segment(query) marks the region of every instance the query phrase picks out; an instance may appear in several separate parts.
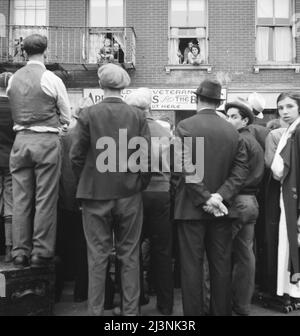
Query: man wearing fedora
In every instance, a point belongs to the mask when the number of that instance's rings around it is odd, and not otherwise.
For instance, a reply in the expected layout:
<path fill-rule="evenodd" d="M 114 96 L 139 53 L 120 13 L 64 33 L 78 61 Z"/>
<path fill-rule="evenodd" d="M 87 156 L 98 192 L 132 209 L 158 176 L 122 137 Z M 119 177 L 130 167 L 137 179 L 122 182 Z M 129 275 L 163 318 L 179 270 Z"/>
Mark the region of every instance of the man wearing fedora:
<path fill-rule="evenodd" d="M 252 296 L 254 292 L 255 284 L 255 258 L 253 249 L 253 245 L 255 226 L 259 211 L 259 208 L 256 197 L 264 172 L 264 154 L 261 147 L 249 130 L 248 126 L 252 124 L 254 119 L 254 115 L 251 107 L 245 99 L 239 97 L 233 101 L 229 102 L 225 105 L 225 109 L 229 122 L 237 129 L 245 144 L 248 160 L 249 173 L 243 187 L 233 202 L 239 216 L 234 222 L 232 226 L 233 244 L 233 268 L 232 281 L 233 309 L 236 314 L 241 315 L 249 315 Z"/>
<path fill-rule="evenodd" d="M 56 229 L 57 205 L 59 180 L 61 163 L 61 148 L 59 134 L 63 124 L 69 124 L 70 118 L 70 106 L 66 88 L 61 79 L 46 69 L 45 64 L 47 45 L 47 37 L 38 34 L 34 34 L 24 38 L 24 50 L 29 60 L 26 65 L 17 71 L 9 80 L 7 92 L 10 102 L 16 135 L 10 158 L 10 168 L 12 176 L 13 194 L 13 248 L 12 255 L 14 259 L 14 264 L 19 267 L 28 266 L 29 260 L 32 267 L 47 265 L 54 256 Z"/>
<path fill-rule="evenodd" d="M 115 172 L 108 169 L 100 169 L 96 161 L 105 154 L 106 148 L 99 147 L 99 142 L 106 139 L 116 144 L 114 155 L 117 163 L 128 164 L 128 159 L 135 150 L 127 148 L 127 156 L 119 146 L 119 138 L 120 130 L 126 129 L 128 142 L 135 137 L 142 137 L 150 144 L 150 133 L 145 116 L 136 108 L 128 105 L 122 100 L 121 90 L 130 85 L 130 76 L 119 66 L 111 63 L 99 67 L 98 74 L 100 87 L 104 90 L 104 98 L 102 102 L 82 110 L 75 128 L 76 136 L 70 150 L 70 157 L 74 171 L 79 179 L 77 191 L 77 197 L 82 201 L 83 225 L 87 243 L 89 275 L 89 289 L 88 293 L 89 311 L 90 315 L 103 315 L 106 273 L 108 260 L 113 246 L 113 231 L 115 240 L 116 256 L 120 263 L 122 315 L 134 316 L 139 314 L 140 278 L 139 262 L 140 248 L 140 237 L 142 228 L 143 216 L 142 197 L 141 192 L 148 184 L 150 180 L 150 173 L 118 168 Z M 125 155 L 121 163 L 121 157 Z"/>
<path fill-rule="evenodd" d="M 210 311 L 211 315 L 231 315 L 231 251 L 232 233 L 231 228 L 232 218 L 236 217 L 236 213 L 232 212 L 230 206 L 232 200 L 242 186 L 248 174 L 245 146 L 234 127 L 215 113 L 221 101 L 221 84 L 215 80 L 205 79 L 200 85 L 195 93 L 197 97 L 197 114 L 180 122 L 176 131 L 179 138 L 191 137 L 193 146 L 190 152 L 190 160 L 194 163 L 198 149 L 195 145 L 197 137 L 204 139 L 204 172 L 203 179 L 195 177 L 190 179 L 187 173 L 180 174 L 175 197 L 175 218 L 178 222 L 178 234 L 180 253 L 181 275 L 183 306 L 184 315 L 191 316 L 204 315 L 203 302 L 203 259 L 205 250 L 209 261 L 211 294 Z"/>

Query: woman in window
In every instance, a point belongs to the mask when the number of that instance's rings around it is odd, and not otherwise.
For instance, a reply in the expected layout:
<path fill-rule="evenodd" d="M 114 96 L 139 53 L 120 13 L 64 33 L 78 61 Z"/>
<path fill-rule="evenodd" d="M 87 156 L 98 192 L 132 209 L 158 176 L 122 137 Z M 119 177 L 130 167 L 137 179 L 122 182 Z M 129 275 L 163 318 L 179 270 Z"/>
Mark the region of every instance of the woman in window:
<path fill-rule="evenodd" d="M 198 45 L 193 45 L 190 52 L 188 54 L 188 64 L 197 65 L 201 65 L 199 64 L 203 63 L 203 60 L 200 54 L 200 49 Z"/>
<path fill-rule="evenodd" d="M 277 271 L 276 294 L 284 297 L 284 304 L 292 303 L 299 305 L 300 295 L 300 183 L 300 111 L 300 95 L 295 93 L 281 93 L 277 100 L 277 106 L 281 119 L 289 125 L 282 135 L 279 142 L 271 165 L 272 177 L 279 182 L 280 191 L 277 195 L 277 200 L 273 196 L 272 204 L 269 204 L 269 208 L 273 213 L 277 213 L 277 218 L 267 218 L 267 227 L 269 222 L 270 229 L 277 223 L 275 232 L 272 239 L 278 242 L 273 253 L 273 260 L 277 259 Z M 276 279 L 270 279 L 270 286 L 273 281 Z M 270 262 L 276 267 L 276 263 Z M 272 238 L 267 236 L 267 240 Z M 267 242 L 268 245 L 274 245 Z"/>

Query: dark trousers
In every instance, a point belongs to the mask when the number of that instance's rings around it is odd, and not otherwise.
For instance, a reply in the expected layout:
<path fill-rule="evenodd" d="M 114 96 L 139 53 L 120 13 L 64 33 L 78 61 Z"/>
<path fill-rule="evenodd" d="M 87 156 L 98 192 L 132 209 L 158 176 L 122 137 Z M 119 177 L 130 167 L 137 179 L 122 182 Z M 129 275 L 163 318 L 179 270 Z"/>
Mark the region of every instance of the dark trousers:
<path fill-rule="evenodd" d="M 228 218 L 219 218 L 221 219 L 190 221 L 180 221 L 178 227 L 178 233 L 180 252 L 181 280 L 183 307 L 184 316 L 199 316 L 204 315 L 203 290 L 203 273 L 204 251 L 206 250 L 209 266 L 211 295 L 210 304 L 210 313 L 213 315 L 231 315 L 231 263 L 232 241 L 232 230 L 231 226 L 232 220 Z"/>
<path fill-rule="evenodd" d="M 120 272 L 122 292 L 122 314 L 130 316 L 139 315 L 140 278 L 140 240 L 142 228 L 143 210 L 141 193 L 138 193 L 134 195 L 126 198 L 104 201 L 82 200 L 83 214 L 83 223 L 85 235 L 87 243 L 89 276 L 89 291 L 88 295 L 89 307 L 89 311 L 91 315 L 103 315 L 104 310 L 105 286 L 108 261 L 113 245 L 113 232 L 115 242 L 116 256 L 120 264 Z"/>
<path fill-rule="evenodd" d="M 143 238 L 150 238 L 150 270 L 152 273 L 154 284 L 157 296 L 157 305 L 161 308 L 166 308 L 172 311 L 173 305 L 173 283 L 172 260 L 172 225 L 170 219 L 170 197 L 169 192 L 143 192 L 144 217 L 143 228 Z"/>
<path fill-rule="evenodd" d="M 38 133 L 27 131 L 18 132 L 11 152 L 10 161 L 10 168 L 12 176 L 13 196 L 13 250 L 12 254 L 14 258 L 19 255 L 24 255 L 28 257 L 32 254 L 34 254 L 49 258 L 54 256 L 56 232 L 57 207 L 58 191 L 61 162 L 61 143 L 58 135 L 53 133 Z"/>

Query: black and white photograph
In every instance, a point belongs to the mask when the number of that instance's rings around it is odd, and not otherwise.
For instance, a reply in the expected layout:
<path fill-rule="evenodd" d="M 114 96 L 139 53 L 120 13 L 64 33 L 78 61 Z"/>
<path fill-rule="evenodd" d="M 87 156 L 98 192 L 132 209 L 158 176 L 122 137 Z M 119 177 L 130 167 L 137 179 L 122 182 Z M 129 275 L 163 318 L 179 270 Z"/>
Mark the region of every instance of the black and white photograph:
<path fill-rule="evenodd" d="M 300 316 L 300 0 L 0 0 L 0 316 L 103 316 L 101 332 L 135 332 L 201 331 L 201 323 L 207 317 Z M 126 324 L 122 318 L 129 316 Z"/>

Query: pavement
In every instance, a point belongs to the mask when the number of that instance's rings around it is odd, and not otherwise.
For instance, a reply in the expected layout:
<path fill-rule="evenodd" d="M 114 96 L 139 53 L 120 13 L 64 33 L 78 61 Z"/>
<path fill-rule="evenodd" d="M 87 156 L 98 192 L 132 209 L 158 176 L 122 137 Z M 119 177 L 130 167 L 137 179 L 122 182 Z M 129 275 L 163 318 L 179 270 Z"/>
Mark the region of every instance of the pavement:
<path fill-rule="evenodd" d="M 55 305 L 54 315 L 59 316 L 87 316 L 87 302 L 77 303 L 73 303 L 73 283 L 68 281 L 65 286 L 62 296 L 61 301 Z M 265 308 L 259 305 L 254 303 L 251 307 L 251 312 L 250 316 L 300 316 L 300 310 L 285 314 L 278 311 Z M 156 310 L 156 300 L 155 296 L 150 296 L 150 301 L 146 306 L 142 306 L 141 313 L 142 316 L 163 316 Z M 182 306 L 181 299 L 181 289 L 175 289 L 174 294 L 174 307 L 173 316 L 183 316 Z M 114 316 L 112 310 L 105 310 L 105 316 Z M 117 305 L 118 299 L 116 296 L 115 304 Z"/>

